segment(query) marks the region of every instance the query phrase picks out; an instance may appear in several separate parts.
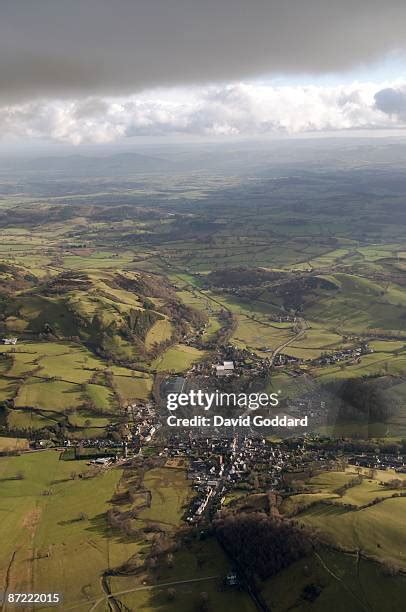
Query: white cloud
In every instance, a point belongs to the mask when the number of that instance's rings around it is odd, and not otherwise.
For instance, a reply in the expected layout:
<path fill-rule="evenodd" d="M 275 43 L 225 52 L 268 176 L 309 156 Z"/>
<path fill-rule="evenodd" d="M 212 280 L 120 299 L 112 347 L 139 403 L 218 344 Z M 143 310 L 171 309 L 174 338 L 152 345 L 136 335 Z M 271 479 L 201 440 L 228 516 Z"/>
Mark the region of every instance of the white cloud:
<path fill-rule="evenodd" d="M 20 140 L 30 138 L 73 144 L 92 143 L 100 144 L 120 141 L 126 138 L 187 135 L 219 138 L 227 136 L 257 136 L 345 130 L 390 128 L 399 126 L 406 118 L 404 112 L 387 112 L 388 92 L 403 92 L 406 86 L 401 83 L 356 83 L 338 86 L 283 86 L 254 82 L 238 82 L 214 86 L 155 90 L 122 98 L 91 98 L 75 100 L 47 100 L 0 107 L 0 134 Z"/>

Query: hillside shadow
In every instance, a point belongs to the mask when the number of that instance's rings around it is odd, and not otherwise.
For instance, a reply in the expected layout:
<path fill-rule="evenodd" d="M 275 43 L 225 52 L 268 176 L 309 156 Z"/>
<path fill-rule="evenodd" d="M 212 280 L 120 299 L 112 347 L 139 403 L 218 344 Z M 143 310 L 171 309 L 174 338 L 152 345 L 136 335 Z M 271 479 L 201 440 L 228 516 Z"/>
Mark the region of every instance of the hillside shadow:
<path fill-rule="evenodd" d="M 139 542 L 140 538 L 139 534 L 131 535 L 124 534 L 119 528 L 113 528 L 108 525 L 105 513 L 101 513 L 87 520 L 88 525 L 85 530 L 91 534 L 96 534 L 104 538 L 112 540 L 116 543 L 127 544 Z"/>

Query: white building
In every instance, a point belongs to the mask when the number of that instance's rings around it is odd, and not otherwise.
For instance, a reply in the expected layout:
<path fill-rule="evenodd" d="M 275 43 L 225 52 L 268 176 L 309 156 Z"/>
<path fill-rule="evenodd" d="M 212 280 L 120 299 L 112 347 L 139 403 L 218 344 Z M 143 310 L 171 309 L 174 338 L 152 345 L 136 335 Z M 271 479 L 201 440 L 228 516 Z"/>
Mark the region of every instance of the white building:
<path fill-rule="evenodd" d="M 233 361 L 224 361 L 223 364 L 225 370 L 234 370 L 234 365 Z"/>
<path fill-rule="evenodd" d="M 224 361 L 223 364 L 217 365 L 215 365 L 216 371 L 216 375 L 219 376 L 227 376 L 233 373 L 234 369 L 234 365 L 233 361 Z"/>
<path fill-rule="evenodd" d="M 90 462 L 93 463 L 97 465 L 107 465 L 111 462 L 111 458 L 109 457 L 101 457 L 103 458 L 98 458 L 93 461 Z"/>

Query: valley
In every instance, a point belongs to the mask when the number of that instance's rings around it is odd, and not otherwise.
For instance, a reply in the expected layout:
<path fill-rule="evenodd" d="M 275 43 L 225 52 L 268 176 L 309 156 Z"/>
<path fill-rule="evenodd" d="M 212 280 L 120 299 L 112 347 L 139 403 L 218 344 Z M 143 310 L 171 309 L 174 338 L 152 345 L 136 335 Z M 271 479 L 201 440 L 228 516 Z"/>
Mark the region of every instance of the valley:
<path fill-rule="evenodd" d="M 403 525 L 406 423 L 406 311 L 405 178 L 396 166 L 377 172 L 373 165 L 360 168 L 349 158 L 343 163 L 306 164 L 293 160 L 225 168 L 220 155 L 216 173 L 199 157 L 192 169 L 163 166 L 153 171 L 132 169 L 138 158 L 96 164 L 61 163 L 55 168 L 26 163 L 0 172 L 0 475 L 2 506 L 0 572 L 2 590 L 63 591 L 63 610 L 227 610 L 344 610 L 378 612 L 390 596 L 397 606 L 406 593 Z M 165 393 L 194 390 L 280 394 L 279 415 L 309 416 L 309 430 L 220 428 L 194 432 L 166 427 Z M 266 555 L 256 559 L 249 542 L 274 537 Z"/>

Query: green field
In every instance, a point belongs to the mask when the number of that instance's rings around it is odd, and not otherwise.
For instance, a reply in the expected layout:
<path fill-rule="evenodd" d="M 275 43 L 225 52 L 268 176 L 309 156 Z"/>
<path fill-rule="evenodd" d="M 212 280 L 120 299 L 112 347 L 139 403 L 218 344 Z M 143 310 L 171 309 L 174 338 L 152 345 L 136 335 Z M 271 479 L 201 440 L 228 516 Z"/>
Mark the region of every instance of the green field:
<path fill-rule="evenodd" d="M 273 611 L 280 612 L 313 610 L 317 612 L 345 612 L 351 610 L 351 612 L 397 612 L 402 609 L 406 591 L 406 580 L 404 576 L 389 577 L 385 575 L 379 565 L 363 560 L 357 562 L 357 557 L 324 549 L 310 558 L 302 559 L 267 582 L 263 591 L 263 596 Z M 314 599 L 309 599 L 309 593 L 318 593 Z"/>
<path fill-rule="evenodd" d="M 238 324 L 232 338 L 238 346 L 249 346 L 258 352 L 261 347 L 275 348 L 295 337 L 290 329 L 283 329 L 256 321 L 248 318 L 244 315 L 237 315 Z"/>
<path fill-rule="evenodd" d="M 190 481 L 187 480 L 186 473 L 182 470 L 166 468 L 157 468 L 147 472 L 143 483 L 145 488 L 151 492 L 152 499 L 150 507 L 142 511 L 139 515 L 139 520 L 157 522 L 169 527 L 174 527 L 179 526 L 187 505 L 193 494 L 190 487 Z"/>
<path fill-rule="evenodd" d="M 162 356 L 158 358 L 152 363 L 152 367 L 159 371 L 183 372 L 190 368 L 193 363 L 203 359 L 206 353 L 193 347 L 182 345 L 176 345 L 176 346 L 169 348 Z"/>
<path fill-rule="evenodd" d="M 15 400 L 15 408 L 21 408 L 30 407 L 37 408 L 41 408 L 47 411 L 61 412 L 68 409 L 77 407 L 81 402 L 81 396 L 76 384 L 68 383 L 69 382 L 48 380 L 44 382 L 39 379 L 33 377 L 28 379 L 20 388 L 17 396 Z"/>
<path fill-rule="evenodd" d="M 125 374 L 115 375 L 113 377 L 113 385 L 116 392 L 124 401 L 129 401 L 139 399 L 147 399 L 150 395 L 152 387 L 152 378 L 148 375 L 141 375 L 127 371 Z"/>
<path fill-rule="evenodd" d="M 117 366 L 108 367 L 101 359 L 97 358 L 88 350 L 77 344 L 62 342 L 21 342 L 16 347 L 0 346 L 0 352 L 7 356 L 7 360 L 0 361 L 0 400 L 14 398 L 14 407 L 9 410 L 7 419 L 10 427 L 39 429 L 51 425 L 73 411 L 76 416 L 69 416 L 69 423 L 75 427 L 83 427 L 86 420 L 92 427 L 101 427 L 107 425 L 117 413 L 119 402 L 127 402 L 149 398 L 152 387 L 152 379 L 149 374 Z M 111 381 L 112 387 L 108 383 L 106 376 L 107 371 L 112 373 Z M 83 406 L 87 406 L 86 416 L 81 416 Z M 89 403 L 93 406 L 94 414 L 89 413 Z M 108 415 L 109 420 L 97 418 L 101 415 Z"/>
<path fill-rule="evenodd" d="M 163 319 L 155 322 L 148 332 L 145 341 L 147 349 L 150 349 L 154 344 L 158 344 L 166 340 L 170 339 L 173 329 L 171 323 L 167 319 Z"/>
<path fill-rule="evenodd" d="M 207 593 L 209 609 L 221 612 L 227 612 L 232 609 L 241 612 L 253 612 L 257 609 L 247 593 L 232 589 L 224 589 L 223 580 L 231 568 L 230 563 L 223 551 L 213 538 L 201 542 L 189 544 L 173 554 L 173 563 L 169 566 L 163 562 L 154 573 L 152 586 L 146 588 L 132 578 L 114 577 L 110 580 L 110 585 L 113 592 L 133 591 L 116 597 L 119 601 L 130 609 L 151 612 L 157 610 L 161 612 L 194 612 L 201 604 L 201 593 Z M 174 598 L 171 600 L 167 593 L 170 586 L 174 591 Z"/>
<path fill-rule="evenodd" d="M 345 510 L 336 505 L 326 506 L 322 504 L 313 506 L 298 517 L 301 521 L 314 527 L 329 536 L 331 540 L 351 550 L 360 549 L 366 554 L 405 567 L 406 563 L 405 553 L 406 537 L 404 526 L 404 514 L 406 510 L 406 498 L 396 498 L 386 500 L 374 506 L 356 511 Z"/>
<path fill-rule="evenodd" d="M 71 478 L 72 471 L 88 470 L 84 462 L 68 462 L 59 460 L 59 453 L 51 450 L 17 457 L 0 458 L 0 477 L 2 486 L 1 521 L 0 529 L 2 544 L 0 564 L 0 575 L 3 582 L 8 571 L 9 588 L 18 591 L 42 591 L 50 589 L 64 593 L 65 604 L 78 602 L 80 606 L 86 606 L 86 600 L 103 594 L 100 583 L 101 572 L 125 561 L 137 550 L 138 545 L 110 534 L 104 516 L 121 476 L 120 469 L 113 469 L 93 478 L 84 480 Z M 20 473 L 22 479 L 13 479 Z"/>
<path fill-rule="evenodd" d="M 394 563 L 399 566 L 406 567 L 406 557 L 404 552 L 406 544 L 406 537 L 403 518 L 406 510 L 406 497 L 390 498 L 397 491 L 381 486 L 380 481 L 398 477 L 396 473 L 378 472 L 374 479 L 366 477 L 361 483 L 347 489 L 339 498 L 335 490 L 340 488 L 357 474 L 348 470 L 344 472 L 325 472 L 308 480 L 307 485 L 314 488 L 314 494 L 296 495 L 284 501 L 284 511 L 291 512 L 299 503 L 307 507 L 296 518 L 325 534 L 333 542 L 350 550 L 360 550 L 370 557 Z M 371 507 L 361 507 L 377 498 L 385 498 Z M 349 504 L 356 508 L 349 508 L 344 505 Z M 322 503 L 326 499 L 330 503 Z"/>

